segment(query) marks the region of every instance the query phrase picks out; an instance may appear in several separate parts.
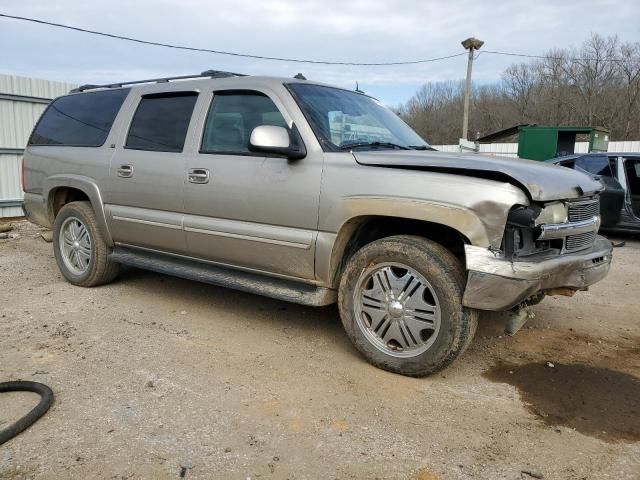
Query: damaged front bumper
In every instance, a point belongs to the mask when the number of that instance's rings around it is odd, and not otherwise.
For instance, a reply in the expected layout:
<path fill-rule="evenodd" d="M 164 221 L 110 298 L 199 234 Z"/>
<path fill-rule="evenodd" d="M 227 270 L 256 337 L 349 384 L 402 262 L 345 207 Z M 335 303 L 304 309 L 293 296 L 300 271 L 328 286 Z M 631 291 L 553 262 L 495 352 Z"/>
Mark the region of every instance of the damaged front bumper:
<path fill-rule="evenodd" d="M 573 253 L 543 253 L 512 260 L 486 248 L 466 245 L 465 250 L 468 279 L 462 303 L 467 307 L 484 310 L 496 311 L 509 310 L 538 293 L 553 288 L 567 288 L 575 290 L 583 289 L 605 278 L 609 271 L 612 255 L 612 245 L 606 238 L 598 236 L 591 248 Z"/>

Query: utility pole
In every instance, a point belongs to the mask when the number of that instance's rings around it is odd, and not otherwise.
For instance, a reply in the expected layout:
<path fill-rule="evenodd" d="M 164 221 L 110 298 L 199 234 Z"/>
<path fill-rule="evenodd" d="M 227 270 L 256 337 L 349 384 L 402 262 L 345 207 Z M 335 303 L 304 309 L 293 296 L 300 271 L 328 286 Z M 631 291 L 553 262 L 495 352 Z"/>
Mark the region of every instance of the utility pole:
<path fill-rule="evenodd" d="M 474 55 L 474 51 L 480 49 L 484 43 L 484 42 L 474 37 L 471 37 L 461 42 L 463 47 L 469 51 L 468 59 L 464 105 L 462 136 L 462 140 L 468 140 L 468 131 L 469 109 L 471 90 L 471 78 Z"/>

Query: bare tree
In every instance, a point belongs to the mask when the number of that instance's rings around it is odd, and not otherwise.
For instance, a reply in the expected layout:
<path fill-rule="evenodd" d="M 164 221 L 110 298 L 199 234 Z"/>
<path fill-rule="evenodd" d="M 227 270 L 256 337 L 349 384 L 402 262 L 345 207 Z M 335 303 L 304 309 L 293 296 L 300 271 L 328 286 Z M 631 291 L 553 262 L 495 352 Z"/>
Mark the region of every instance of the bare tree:
<path fill-rule="evenodd" d="M 622 43 L 617 36 L 603 37 L 593 33 L 579 48 L 555 49 L 548 52 L 543 59 L 512 65 L 504 71 L 499 82 L 493 85 L 473 86 L 470 130 L 481 135 L 522 123 L 557 125 L 563 124 L 607 127 L 612 130 L 611 139 L 624 140 L 640 138 L 640 43 Z M 462 112 L 463 93 L 462 82 L 426 83 L 409 101 L 397 109 L 407 122 L 433 144 L 456 143 L 458 139 L 458 128 Z"/>
<path fill-rule="evenodd" d="M 619 110 L 622 115 L 621 137 L 625 139 L 632 138 L 638 138 L 640 132 L 640 42 L 632 43 L 628 43 L 621 45 L 618 55 L 619 62 L 618 64 L 622 78 L 621 93 L 620 97 L 622 100 Z"/>
<path fill-rule="evenodd" d="M 535 116 L 534 107 L 535 100 L 540 86 L 539 70 L 535 69 L 530 64 L 523 63 L 510 66 L 502 75 L 502 82 L 503 92 L 507 99 L 513 106 L 521 122 L 528 121 L 531 116 Z"/>
<path fill-rule="evenodd" d="M 451 132 L 458 132 L 463 108 L 463 82 L 442 82 L 428 83 L 422 86 L 414 96 L 402 107 L 401 112 L 406 121 L 421 135 L 425 138 L 436 139 L 447 139 L 451 137 Z"/>

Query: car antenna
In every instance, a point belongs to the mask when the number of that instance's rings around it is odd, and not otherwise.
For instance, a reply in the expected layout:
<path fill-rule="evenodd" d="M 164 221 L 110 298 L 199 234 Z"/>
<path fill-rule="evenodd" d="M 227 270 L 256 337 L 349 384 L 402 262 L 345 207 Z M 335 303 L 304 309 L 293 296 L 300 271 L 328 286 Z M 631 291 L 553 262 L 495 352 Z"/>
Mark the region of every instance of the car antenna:
<path fill-rule="evenodd" d="M 359 93 L 364 94 L 365 92 L 359 89 L 358 81 L 356 79 L 356 85 L 355 92 Z"/>
<path fill-rule="evenodd" d="M 295 75 L 294 78 L 300 80 L 307 80 L 307 78 L 301 73 L 299 73 Z"/>

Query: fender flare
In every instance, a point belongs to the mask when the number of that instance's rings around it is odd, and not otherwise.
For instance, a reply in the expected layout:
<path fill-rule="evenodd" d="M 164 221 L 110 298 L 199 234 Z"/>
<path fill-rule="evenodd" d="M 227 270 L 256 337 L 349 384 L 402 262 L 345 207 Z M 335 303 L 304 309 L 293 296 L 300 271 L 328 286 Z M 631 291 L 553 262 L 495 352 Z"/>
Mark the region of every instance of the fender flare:
<path fill-rule="evenodd" d="M 372 217 L 385 217 L 428 222 L 448 227 L 457 232 L 467 241 L 476 246 L 488 246 L 500 240 L 502 236 L 489 230 L 481 219 L 472 209 L 437 202 L 403 198 L 369 197 L 352 197 L 347 199 L 346 206 L 350 216 L 341 222 L 336 234 L 321 232 L 318 237 L 316 257 L 317 277 L 321 282 L 332 283 L 335 275 L 339 268 L 351 237 L 357 229 L 362 220 Z M 498 215 L 506 217 L 508 210 L 504 210 Z"/>
<path fill-rule="evenodd" d="M 52 192 L 57 188 L 64 187 L 73 188 L 82 191 L 89 199 L 96 216 L 98 227 L 107 245 L 113 246 L 113 240 L 108 227 L 101 194 L 97 185 L 92 178 L 80 175 L 70 174 L 48 176 L 45 182 L 43 189 L 43 195 L 47 200 L 47 211 L 49 218 L 53 219 Z"/>

